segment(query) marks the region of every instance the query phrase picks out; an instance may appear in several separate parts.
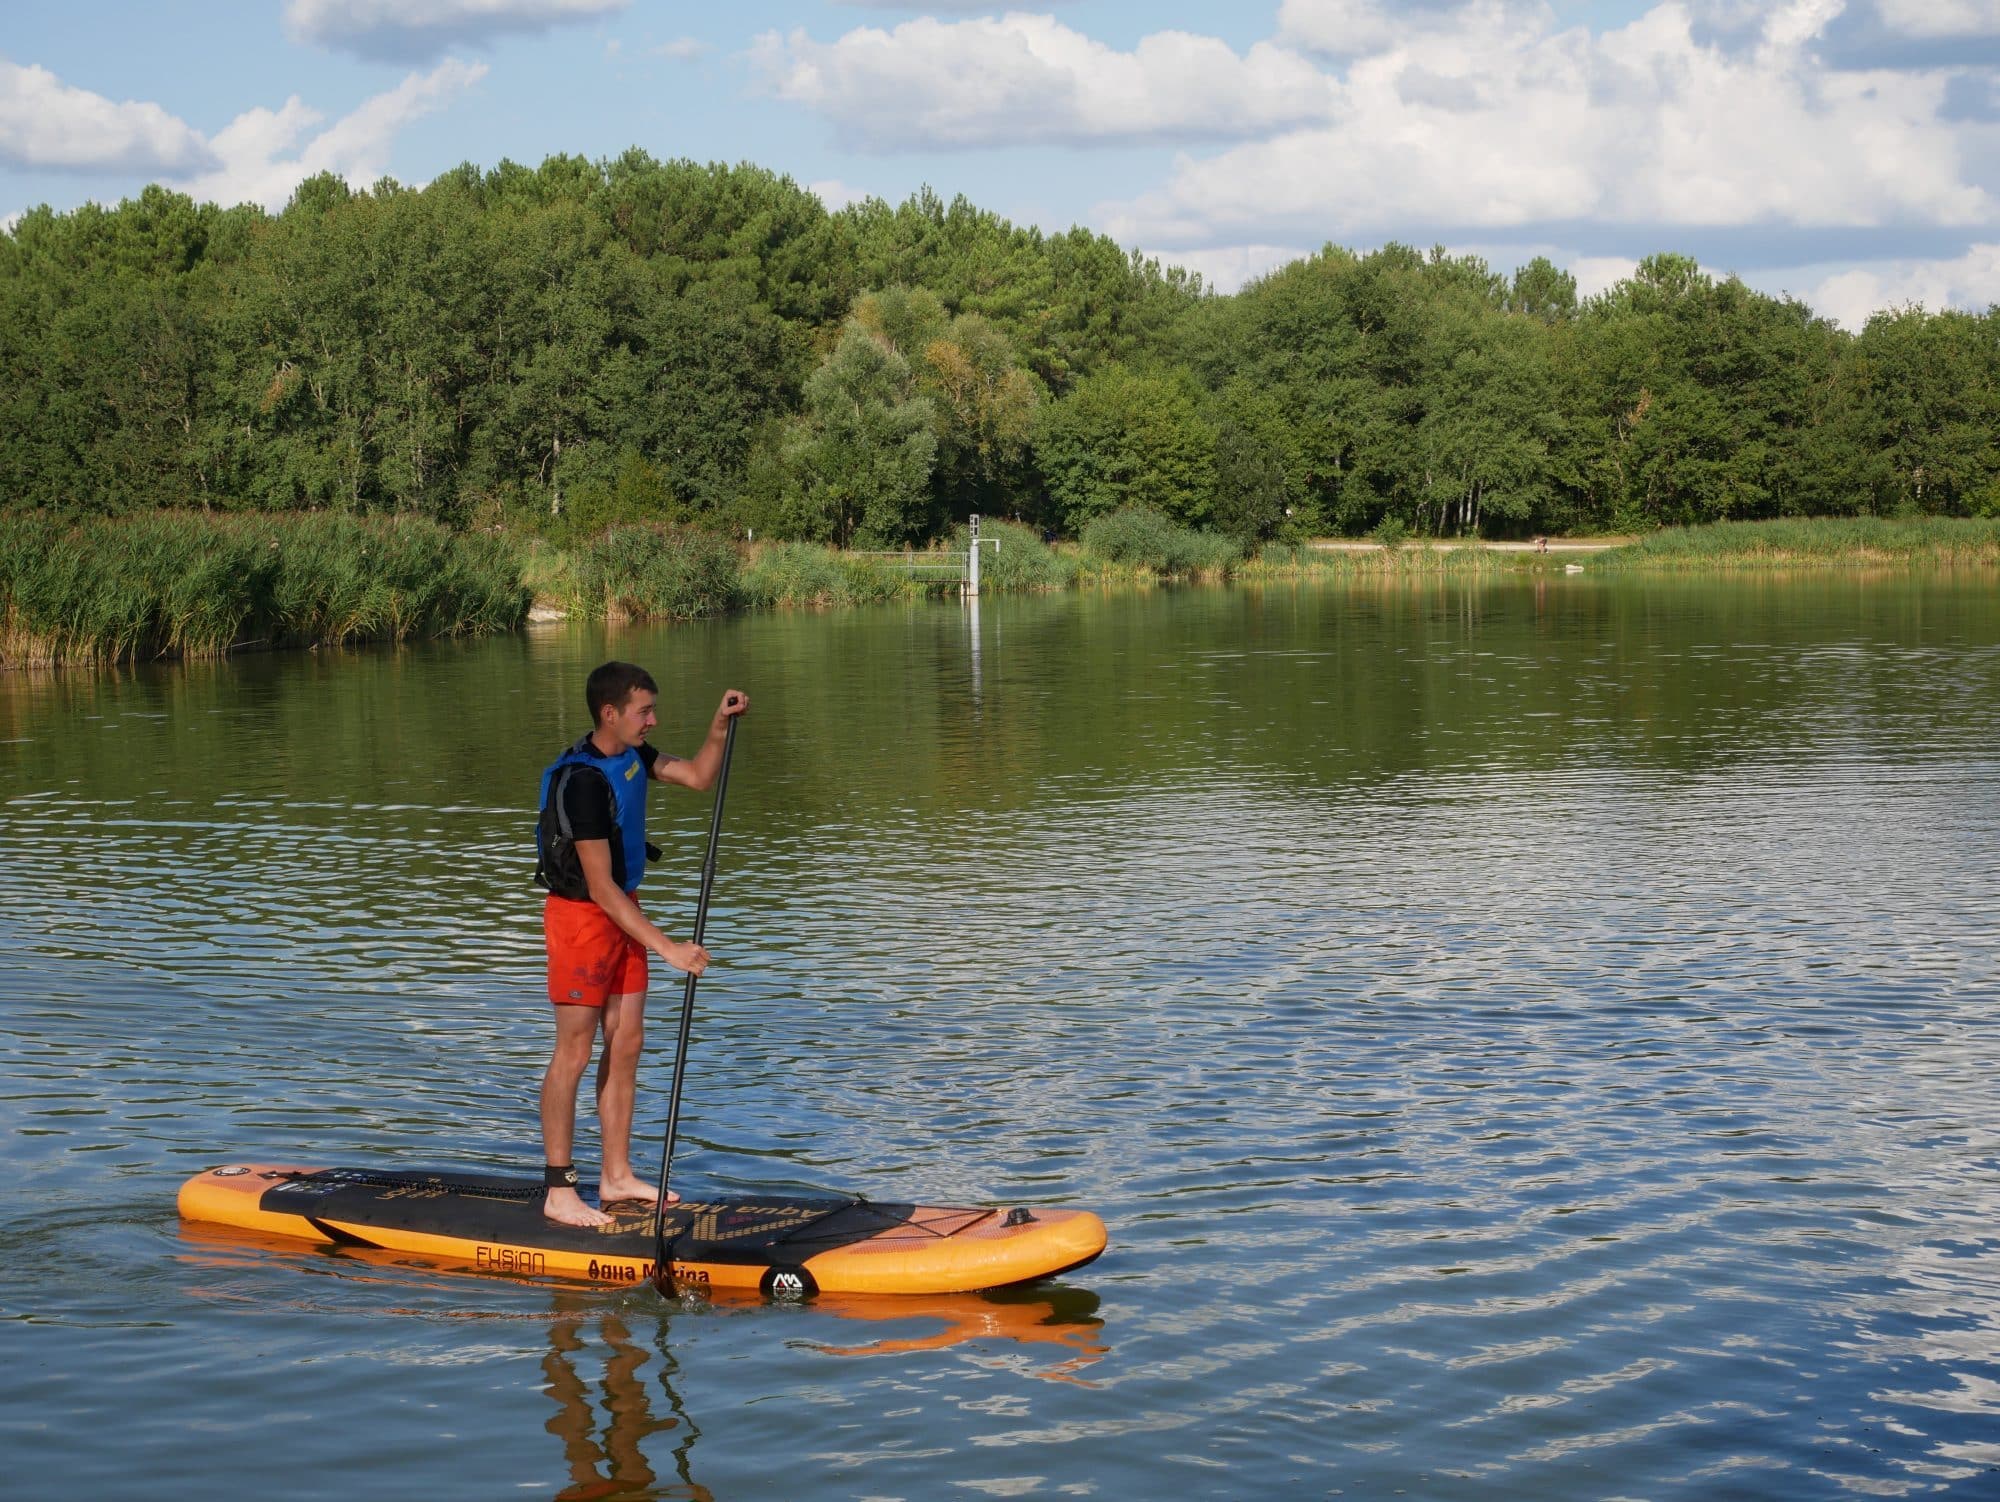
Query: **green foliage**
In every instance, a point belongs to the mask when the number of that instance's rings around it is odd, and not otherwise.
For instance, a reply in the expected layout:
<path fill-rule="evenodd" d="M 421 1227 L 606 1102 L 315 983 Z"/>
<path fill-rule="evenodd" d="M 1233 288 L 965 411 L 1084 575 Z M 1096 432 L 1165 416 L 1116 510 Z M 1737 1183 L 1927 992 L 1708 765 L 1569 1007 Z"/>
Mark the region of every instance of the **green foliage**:
<path fill-rule="evenodd" d="M 1482 546 L 1453 545 L 1367 549 L 1348 548 L 1328 549 L 1273 542 L 1235 571 L 1235 577 L 1247 583 L 1261 583 L 1317 577 L 1426 577 L 1438 574 L 1488 574 L 1538 568 L 1540 562 L 1531 555 L 1496 551 Z"/>
<path fill-rule="evenodd" d="M 261 536 L 277 567 L 271 590 L 279 609 L 271 630 L 277 640 L 351 641 L 481 633 L 519 625 L 528 603 L 516 551 L 505 540 L 484 534 L 455 533 L 419 518 L 358 519 L 323 515 L 249 520 L 238 524 L 253 541 Z"/>
<path fill-rule="evenodd" d="M 1931 315 L 1912 308 L 1876 314 L 1855 343 L 1848 365 L 1851 378 L 1845 415 L 1851 427 L 1844 449 L 1869 456 L 1870 463 L 1859 478 L 1868 509 L 1884 514 L 1982 515 L 2000 510 L 2000 307 L 1978 316 L 1953 311 Z"/>
<path fill-rule="evenodd" d="M 1109 563 L 1139 567 L 1164 576 L 1227 573 L 1242 557 L 1241 547 L 1234 539 L 1185 527 L 1157 511 L 1142 507 L 1130 507 L 1092 520 L 1084 529 L 1080 541 L 1085 552 Z"/>
<path fill-rule="evenodd" d="M 1035 528 L 988 517 L 981 517 L 981 538 L 998 540 L 999 547 L 982 547 L 981 570 L 981 592 L 1032 592 L 1066 588 L 1077 582 L 1078 564 L 1074 558 L 1045 544 Z M 969 531 L 963 527 L 956 529 L 951 546 L 962 550 L 968 545 Z"/>
<path fill-rule="evenodd" d="M 887 340 L 852 322 L 832 354 L 806 384 L 805 412 L 787 437 L 782 452 L 788 478 L 775 529 L 784 539 L 878 548 L 918 541 L 931 527 L 929 482 L 937 448 L 931 401 L 916 393 L 909 365 Z"/>
<path fill-rule="evenodd" d="M 1729 566 L 1859 565 L 1912 562 L 2000 564 L 2000 518 L 1853 518 L 1721 523 L 1698 527 L 1665 529 L 1593 558 L 1593 568 L 1679 568 Z"/>
<path fill-rule="evenodd" d="M 164 504 L 411 512 L 458 524 L 491 499 L 531 486 L 548 516 L 560 514 L 565 460 L 605 477 L 624 450 L 638 450 L 659 470 L 681 516 L 725 507 L 761 423 L 796 406 L 813 336 L 794 316 L 821 317 L 845 304 L 846 290 L 802 285 L 801 245 L 835 258 L 830 222 L 811 194 L 755 169 L 704 169 L 629 156 L 608 167 L 557 157 L 540 168 L 456 169 L 419 194 L 386 182 L 359 194 L 327 175 L 306 182 L 282 215 L 214 211 L 154 190 L 114 211 L 24 217 L 0 264 L 0 417 L 17 418 L 0 441 L 0 480 L 18 497 L 57 509 L 129 510 Z M 664 205 L 705 225 L 656 222 L 641 210 Z"/>
<path fill-rule="evenodd" d="M 1078 383 L 1070 393 L 1040 410 L 1033 439 L 1037 462 L 1045 478 L 1058 527 L 1074 535 L 1093 520 L 1130 506 L 1155 510 L 1186 526 L 1207 521 L 1215 498 L 1216 430 L 1201 414 L 1194 388 L 1182 377 L 1143 375 L 1118 364 Z"/>
<path fill-rule="evenodd" d="M 733 544 L 705 532 L 659 526 L 620 526 L 598 535 L 571 552 L 570 564 L 574 593 L 567 602 L 572 614 L 616 620 L 687 620 L 724 613 L 740 602 L 742 560 Z"/>
<path fill-rule="evenodd" d="M 1538 256 L 1516 270 L 1505 304 L 1506 311 L 1528 315 L 1547 323 L 1556 323 L 1573 318 L 1578 308 L 1577 283 L 1573 274 L 1559 269 L 1544 257 Z"/>
<path fill-rule="evenodd" d="M 1276 397 L 1239 377 L 1228 382 L 1210 402 L 1210 415 L 1217 432 L 1212 525 L 1249 548 L 1274 537 L 1298 539 L 1319 531 L 1322 521 L 1307 481 L 1307 466 L 1295 433 Z"/>
<path fill-rule="evenodd" d="M 1406 542 L 1410 534 L 1407 526 L 1398 516 L 1386 515 L 1370 530 L 1369 538 L 1384 549 L 1393 550 L 1399 548 Z"/>
<path fill-rule="evenodd" d="M 932 530 L 948 525 L 954 519 L 1013 505 L 1035 489 L 1028 464 L 1030 431 L 1043 393 L 1036 378 L 1019 365 L 1012 344 L 998 326 L 976 312 L 950 316 L 941 300 L 928 290 L 896 287 L 865 295 L 856 302 L 850 326 L 868 334 L 907 362 L 910 390 L 930 402 L 935 449 L 929 510 Z"/>
<path fill-rule="evenodd" d="M 116 662 L 168 656 L 216 656 L 241 647 L 366 641 L 488 632 L 520 624 L 528 601 L 514 549 L 490 535 L 456 535 L 422 520 L 369 521 L 337 516 L 218 517 L 164 512 L 119 520 L 68 520 L 42 512 L 0 516 L 0 656 L 8 663 Z"/>
<path fill-rule="evenodd" d="M 693 520 L 690 509 L 678 501 L 663 471 L 635 449 L 623 448 L 607 466 L 599 460 L 598 450 L 571 451 L 557 469 L 563 502 L 555 515 L 538 518 L 535 530 L 561 546 L 576 546 L 612 528 L 665 523 L 681 525 Z"/>
<path fill-rule="evenodd" d="M 1042 386 L 1059 392 L 1110 362 L 1132 359 L 1153 349 L 1202 299 L 1200 280 L 1128 252 L 1106 237 L 1078 227 L 1054 236 L 1012 224 L 960 197 L 947 204 L 927 187 L 895 209 L 872 198 L 842 210 L 835 218 L 853 253 L 860 287 L 922 287 L 934 293 L 949 314 L 977 314 L 995 324 Z"/>
<path fill-rule="evenodd" d="M 925 189 L 896 207 L 872 199 L 831 214 L 797 182 L 753 166 L 663 162 L 635 149 L 612 160 L 459 166 L 416 191 L 386 179 L 360 192 L 329 172 L 303 182 L 281 214 L 201 204 L 158 186 L 114 207 L 28 211 L 0 240 L 0 506 L 79 517 L 177 510 L 413 516 L 461 530 L 497 522 L 573 545 L 610 525 L 668 523 L 773 538 L 889 546 L 943 537 L 969 514 L 1013 515 L 1075 535 L 1095 518 L 1137 505 L 1254 547 L 1334 530 L 1357 536 L 1392 518 L 1414 538 L 1536 535 L 1804 516 L 2000 514 L 2000 313 L 1884 311 L 1858 337 L 1675 254 L 1649 256 L 1626 281 L 1580 304 L 1573 276 L 1541 258 L 1501 276 L 1477 258 L 1392 244 L 1363 256 L 1329 245 L 1226 297 L 1084 228 L 1050 234 Z"/>
<path fill-rule="evenodd" d="M 1734 279 L 1716 283 L 1684 256 L 1655 256 L 1642 263 L 1636 276 L 1587 305 L 1576 327 L 1581 390 L 1589 393 L 1577 430 L 1593 451 L 1583 454 L 1583 478 L 1602 498 L 1597 512 L 1616 529 L 1866 508 L 1868 499 L 1822 441 L 1840 419 L 1840 359 L 1848 341 L 1799 304 L 1754 293 Z"/>
<path fill-rule="evenodd" d="M 807 543 L 774 543 L 756 548 L 742 576 L 741 587 L 745 604 L 762 608 L 823 608 L 882 602 L 911 592 L 909 576 L 873 561 Z"/>

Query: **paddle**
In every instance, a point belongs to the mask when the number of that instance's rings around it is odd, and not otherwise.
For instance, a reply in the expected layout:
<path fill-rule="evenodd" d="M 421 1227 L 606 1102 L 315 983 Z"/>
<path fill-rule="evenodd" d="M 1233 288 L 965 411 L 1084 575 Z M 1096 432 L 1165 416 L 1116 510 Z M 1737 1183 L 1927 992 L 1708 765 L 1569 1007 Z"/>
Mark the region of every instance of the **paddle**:
<path fill-rule="evenodd" d="M 671 1287 L 671 1278 L 664 1226 L 671 1161 L 675 1144 L 698 976 L 688 973 L 686 979 L 678 1036 L 669 1110 L 658 1183 L 660 1203 L 656 1210 L 655 1280 L 663 1290 Z M 732 750 L 739 716 L 731 715 L 728 720 L 716 787 L 706 857 L 702 870 L 697 908 L 690 942 L 702 944 L 713 881 Z"/>

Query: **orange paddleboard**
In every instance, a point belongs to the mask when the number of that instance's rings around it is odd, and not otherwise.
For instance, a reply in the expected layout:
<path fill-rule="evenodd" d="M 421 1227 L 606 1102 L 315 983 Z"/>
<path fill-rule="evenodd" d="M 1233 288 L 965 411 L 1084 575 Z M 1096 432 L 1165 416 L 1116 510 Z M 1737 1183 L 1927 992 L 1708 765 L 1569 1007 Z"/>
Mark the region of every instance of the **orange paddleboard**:
<path fill-rule="evenodd" d="M 665 1210 L 667 1261 L 676 1284 L 798 1297 L 816 1293 L 931 1294 L 970 1292 L 1056 1276 L 1093 1261 L 1107 1245 L 1105 1226 L 1094 1213 L 1062 1209 L 945 1207 L 860 1200 L 756 1196 L 678 1203 Z M 182 1219 L 324 1244 L 377 1249 L 486 1272 L 628 1285 L 652 1278 L 658 1228 L 652 1206 L 607 1205 L 614 1222 L 596 1229 L 560 1226 L 541 1215 L 542 1186 L 534 1180 L 475 1174 L 235 1163 L 203 1171 L 183 1184 L 177 1202 Z"/>

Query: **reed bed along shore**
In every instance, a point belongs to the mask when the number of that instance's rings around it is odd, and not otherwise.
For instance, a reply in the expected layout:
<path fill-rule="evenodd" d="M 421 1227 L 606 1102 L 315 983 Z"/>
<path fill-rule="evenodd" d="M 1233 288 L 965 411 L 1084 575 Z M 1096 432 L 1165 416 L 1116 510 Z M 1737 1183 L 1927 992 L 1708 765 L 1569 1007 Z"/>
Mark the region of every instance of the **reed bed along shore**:
<path fill-rule="evenodd" d="M 217 656 L 248 648 L 408 639 L 509 630 L 523 621 L 530 600 L 515 547 L 491 535 L 462 534 L 416 519 L 365 519 L 327 514 L 234 516 L 165 512 L 70 521 L 39 514 L 0 515 L 0 666 L 108 663 Z"/>
<path fill-rule="evenodd" d="M 627 526 L 609 531 L 561 559 L 545 557 L 534 579 L 537 599 L 552 613 L 589 619 L 689 619 L 733 609 L 831 609 L 957 590 L 968 538 L 965 529 L 935 547 L 886 556 L 801 543 L 764 543 L 741 549 L 706 535 Z M 1028 525 L 983 522 L 981 559 L 981 591 L 995 594 L 1147 586 L 1165 583 L 1492 572 L 1537 566 L 1523 555 L 1417 544 L 1352 553 L 1273 544 L 1249 558 L 1236 540 L 1179 526 L 1156 513 L 1128 511 L 1094 521 L 1075 543 L 1050 543 Z M 728 577 L 731 557 L 738 567 L 732 584 Z"/>
<path fill-rule="evenodd" d="M 1591 569 L 1644 569 L 1687 570 L 1812 566 L 1821 567 L 1951 564 L 2000 564 L 2000 518 L 1905 518 L 1856 517 L 1722 523 L 1698 527 L 1665 529 L 1592 558 Z"/>
<path fill-rule="evenodd" d="M 686 620 L 746 609 L 833 609 L 957 590 L 966 532 L 931 547 L 888 557 L 801 543 L 740 544 L 710 533 L 646 525 L 616 527 L 567 549 L 486 534 L 454 533 L 426 521 L 313 514 L 238 516 L 166 512 L 72 521 L 32 513 L 0 518 L 0 666 L 88 664 L 215 656 L 250 648 L 422 638 L 512 630 L 530 614 L 633 621 Z M 1459 577 L 1576 567 L 1561 554 L 1403 540 L 1385 546 L 1268 544 L 1249 556 L 1235 540 L 1180 526 L 1155 513 L 1134 509 L 1096 520 L 1076 542 L 1051 543 L 1030 526 L 988 521 L 982 531 L 982 588 L 993 593 L 1150 586 L 1163 583 Z M 1590 571 L 1892 564 L 2000 565 L 2000 519 L 1856 519 L 1745 523 L 1667 530 L 1589 557 Z"/>
<path fill-rule="evenodd" d="M 1694 567 L 1735 562 L 2000 559 L 1993 523 L 1848 521 L 1737 524 L 1672 532 L 1607 550 L 1537 552 L 1528 543 L 1488 546 L 1475 539 L 1438 541 L 1407 538 L 1382 545 L 1267 544 L 1249 554 L 1234 539 L 1181 526 L 1156 513 L 1136 508 L 1095 520 L 1076 542 L 1049 542 L 1033 527 L 988 519 L 981 538 L 1000 545 L 982 552 L 982 590 L 993 594 L 1165 584 L 1449 577 L 1556 571 L 1616 558 L 1619 567 Z M 832 609 L 955 591 L 967 533 L 892 558 L 804 543 L 761 543 L 744 547 L 707 535 L 635 526 L 615 528 L 568 552 L 543 547 L 529 552 L 528 583 L 548 614 L 594 619 L 674 620 L 744 609 Z"/>
<path fill-rule="evenodd" d="M 1562 567 L 1562 559 L 1518 551 L 1498 551 L 1477 545 L 1406 543 L 1392 547 L 1338 549 L 1299 545 L 1270 544 L 1233 571 L 1233 577 L 1247 581 L 1311 578 L 1452 576 L 1537 571 Z"/>

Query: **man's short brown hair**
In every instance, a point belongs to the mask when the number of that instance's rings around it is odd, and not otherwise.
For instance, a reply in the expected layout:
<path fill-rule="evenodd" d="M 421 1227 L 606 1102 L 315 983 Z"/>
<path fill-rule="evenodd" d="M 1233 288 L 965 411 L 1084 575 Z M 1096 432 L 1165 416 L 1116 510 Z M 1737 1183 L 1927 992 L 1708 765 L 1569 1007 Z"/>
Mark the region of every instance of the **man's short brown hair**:
<path fill-rule="evenodd" d="M 586 699 L 593 725 L 599 721 L 604 706 L 622 709 L 633 693 L 641 690 L 658 694 L 658 688 L 654 678 L 643 668 L 627 662 L 611 661 L 599 666 L 590 673 L 586 683 Z"/>

